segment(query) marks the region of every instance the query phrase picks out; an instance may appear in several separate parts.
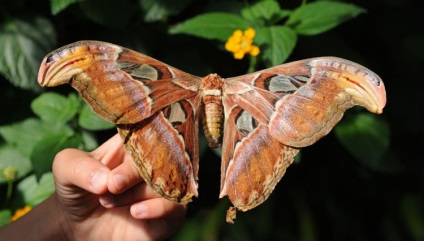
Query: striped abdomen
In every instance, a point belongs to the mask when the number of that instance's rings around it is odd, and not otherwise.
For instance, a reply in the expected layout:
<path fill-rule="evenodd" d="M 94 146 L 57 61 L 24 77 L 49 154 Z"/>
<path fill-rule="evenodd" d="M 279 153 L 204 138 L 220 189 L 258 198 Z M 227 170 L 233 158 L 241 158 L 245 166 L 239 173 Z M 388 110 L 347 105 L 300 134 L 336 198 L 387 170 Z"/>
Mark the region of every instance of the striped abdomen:
<path fill-rule="evenodd" d="M 204 107 L 202 114 L 202 121 L 204 133 L 208 141 L 208 145 L 211 147 L 217 147 L 221 144 L 222 140 L 223 130 L 224 112 L 222 102 L 222 79 L 219 75 L 215 74 L 211 74 L 202 79 L 203 94 L 203 98 L 202 100 Z"/>
<path fill-rule="evenodd" d="M 224 112 L 221 100 L 221 97 L 213 96 L 206 96 L 203 98 L 204 108 L 202 120 L 204 133 L 210 147 L 217 147 L 221 144 L 222 140 Z"/>

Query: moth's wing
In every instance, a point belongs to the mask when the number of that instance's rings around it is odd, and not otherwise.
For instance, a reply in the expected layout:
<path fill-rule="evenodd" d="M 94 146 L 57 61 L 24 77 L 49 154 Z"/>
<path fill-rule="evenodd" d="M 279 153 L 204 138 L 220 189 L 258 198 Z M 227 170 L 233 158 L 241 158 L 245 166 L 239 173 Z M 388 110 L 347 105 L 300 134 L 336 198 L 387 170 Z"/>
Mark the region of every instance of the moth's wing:
<path fill-rule="evenodd" d="M 70 84 L 79 91 L 81 95 L 97 114 L 107 120 L 117 124 L 123 124 L 136 123 L 150 116 L 168 105 L 177 101 L 189 98 L 198 94 L 199 78 L 181 71 L 152 58 L 132 50 L 109 43 L 94 41 L 81 41 L 63 47 L 54 51 L 45 57 L 40 67 L 38 79 L 41 86 L 54 86 L 66 83 Z"/>
<path fill-rule="evenodd" d="M 131 153 L 145 181 L 157 192 L 167 199 L 181 203 L 186 203 L 191 201 L 192 196 L 197 196 L 198 150 L 198 126 L 197 119 L 192 104 L 189 100 L 182 100 L 172 104 L 148 118 L 136 124 L 126 125 L 117 125 L 118 131 L 123 139 L 126 147 Z"/>
<path fill-rule="evenodd" d="M 221 179 L 221 190 L 220 197 L 227 195 L 237 209 L 244 211 L 254 208 L 266 200 L 278 182 L 284 174 L 286 169 L 293 161 L 294 157 L 297 153 L 298 149 L 290 147 L 279 142 L 271 136 L 267 125 L 257 122 L 250 114 L 239 107 L 235 106 L 229 110 L 225 118 L 224 136 L 222 154 Z"/>
<path fill-rule="evenodd" d="M 380 77 L 368 69 L 354 62 L 334 57 L 321 57 L 294 62 L 278 66 L 251 74 L 229 79 L 225 82 L 224 91 L 229 102 L 236 104 L 248 112 L 259 122 L 267 125 L 272 136 L 280 142 L 292 147 L 304 147 L 312 144 L 329 132 L 342 117 L 346 109 L 358 104 L 375 113 L 381 113 L 386 103 L 386 94 L 384 85 Z"/>
<path fill-rule="evenodd" d="M 147 56 L 119 46 L 103 42 L 89 41 L 81 41 L 59 49 L 46 56 L 41 65 L 38 80 L 42 86 L 54 86 L 69 83 L 75 88 L 98 115 L 116 124 L 121 137 L 125 140 L 125 146 L 131 153 L 133 158 L 139 167 L 140 173 L 146 182 L 155 190 L 168 199 L 183 203 L 189 202 L 197 193 L 198 147 L 197 113 L 200 102 L 200 97 L 198 92 L 199 78 L 183 72 Z"/>
<path fill-rule="evenodd" d="M 337 58 L 330 57 L 311 59 L 289 63 L 254 73 L 225 80 L 223 87 L 223 101 L 225 113 L 225 122 L 221 174 L 221 197 L 227 195 L 237 209 L 248 210 L 260 204 L 267 198 L 290 164 L 300 147 L 310 145 L 328 133 L 341 118 L 346 109 L 355 105 L 361 105 L 373 112 L 381 113 L 386 101 L 385 92 L 383 83 L 379 77 L 369 70 L 355 63 Z"/>

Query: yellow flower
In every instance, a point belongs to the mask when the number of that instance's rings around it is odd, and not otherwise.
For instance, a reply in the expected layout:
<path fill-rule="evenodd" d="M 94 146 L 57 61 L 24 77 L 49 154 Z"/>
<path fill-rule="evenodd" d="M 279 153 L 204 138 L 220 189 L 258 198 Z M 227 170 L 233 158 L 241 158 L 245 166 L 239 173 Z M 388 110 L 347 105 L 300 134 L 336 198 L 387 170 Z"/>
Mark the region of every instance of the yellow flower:
<path fill-rule="evenodd" d="M 252 28 L 248 28 L 243 32 L 240 30 L 235 30 L 231 36 L 230 36 L 225 44 L 225 49 L 230 52 L 232 52 L 235 59 L 242 59 L 246 54 L 250 54 L 252 56 L 257 56 L 260 52 L 259 46 L 253 45 L 253 40 L 256 34 L 255 30 Z"/>
<path fill-rule="evenodd" d="M 17 168 L 13 166 L 8 166 L 3 169 L 2 174 L 5 179 L 9 181 L 12 181 L 16 179 L 17 173 Z"/>
<path fill-rule="evenodd" d="M 31 207 L 27 205 L 25 207 L 21 209 L 17 209 L 15 212 L 15 214 L 11 217 L 10 221 L 15 221 L 19 218 L 23 216 L 31 210 Z"/>

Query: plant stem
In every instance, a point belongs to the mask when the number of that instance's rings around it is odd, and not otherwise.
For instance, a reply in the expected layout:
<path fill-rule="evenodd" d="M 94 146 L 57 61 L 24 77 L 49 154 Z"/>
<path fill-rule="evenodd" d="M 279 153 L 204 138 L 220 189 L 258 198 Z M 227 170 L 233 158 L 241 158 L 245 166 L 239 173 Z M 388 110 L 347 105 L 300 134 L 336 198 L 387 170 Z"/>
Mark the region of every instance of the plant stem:
<path fill-rule="evenodd" d="M 7 189 L 5 201 L 3 204 L 5 206 L 7 206 L 8 202 L 10 201 L 12 197 L 13 187 L 13 180 L 12 182 L 11 180 L 7 182 Z"/>
<path fill-rule="evenodd" d="M 247 73 L 250 73 L 255 72 L 256 68 L 257 60 L 257 58 L 253 56 L 250 56 L 249 63 L 249 67 Z"/>

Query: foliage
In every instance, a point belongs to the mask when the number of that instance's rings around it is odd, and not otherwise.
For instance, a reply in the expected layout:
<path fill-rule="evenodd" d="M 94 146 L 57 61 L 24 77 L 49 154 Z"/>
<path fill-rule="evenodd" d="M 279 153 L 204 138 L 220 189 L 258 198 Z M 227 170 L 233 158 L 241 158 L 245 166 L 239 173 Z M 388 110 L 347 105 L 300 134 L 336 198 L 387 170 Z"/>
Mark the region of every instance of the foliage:
<path fill-rule="evenodd" d="M 0 56 L 0 72 L 15 85 L 22 88 L 35 89 L 37 85 L 33 78 L 37 75 L 38 70 L 37 66 L 39 61 L 43 56 L 47 52 L 55 45 L 55 32 L 52 23 L 48 20 L 40 16 L 34 16 L 26 18 L 14 17 L 6 17 L 5 21 L 0 24 L 0 48 L 3 50 Z"/>
<path fill-rule="evenodd" d="M 36 116 L 11 124 L 0 126 L 0 135 L 5 141 L 0 147 L 0 185 L 7 184 L 6 195 L 1 195 L 4 199 L 1 204 L 13 210 L 28 205 L 32 207 L 37 205 L 54 192 L 54 184 L 51 170 L 52 162 L 56 153 L 66 148 L 76 148 L 84 150 L 91 150 L 97 146 L 97 142 L 91 130 L 98 130 L 111 129 L 113 125 L 104 121 L 91 111 L 87 110 L 88 106 L 73 93 L 66 96 L 52 92 L 47 92 L 40 95 L 32 101 L 31 107 Z M 4 219 L 9 219 L 9 215 L 2 215 Z M 4 220 L 0 220 L 1 223 L 8 223 Z"/>
<path fill-rule="evenodd" d="M 323 55 L 337 55 L 381 68 L 381 57 L 369 57 L 388 52 L 379 48 L 383 40 L 373 44 L 374 48 L 352 47 L 360 41 L 376 41 L 381 38 L 399 48 L 399 44 L 392 42 L 394 38 L 376 34 L 366 35 L 363 19 L 373 16 L 362 7 L 340 1 L 287 1 L 265 0 L 250 1 L 138 0 L 105 1 L 97 0 L 59 0 L 41 1 L 17 0 L 4 2 L 0 7 L 0 82 L 1 96 L 0 143 L 0 226 L 7 224 L 14 211 L 27 205 L 37 205 L 54 191 L 51 164 L 56 152 L 68 147 L 91 150 L 109 133 L 99 132 L 114 127 L 95 116 L 70 88 L 58 88 L 45 93 L 36 82 L 39 64 L 49 51 L 76 40 L 95 39 L 111 42 L 146 53 L 171 65 L 197 75 L 216 71 L 223 75 L 232 76 L 283 63 L 288 60 Z M 393 132 L 393 124 L 389 115 L 379 116 L 368 114 L 357 108 L 349 112 L 332 134 L 313 146 L 302 151 L 302 155 L 289 170 L 277 189 L 263 205 L 245 214 L 240 213 L 235 225 L 224 224 L 225 209 L 229 204 L 227 200 L 217 200 L 219 183 L 219 157 L 211 150 L 202 149 L 200 176 L 200 197 L 189 205 L 189 212 L 186 223 L 172 240 L 372 240 L 385 239 L 390 240 L 423 239 L 422 225 L 424 218 L 422 207 L 424 194 L 412 186 L 407 190 L 400 185 L 399 178 L 406 184 L 412 185 L 422 181 L 417 173 L 422 173 L 423 165 L 410 161 L 416 158 L 410 152 L 394 148 L 393 134 L 418 148 L 408 133 L 423 133 L 422 123 L 414 118 L 396 119 L 396 124 L 402 123 L 405 129 Z M 257 32 L 253 43 L 261 48 L 259 56 L 236 60 L 224 48 L 225 43 L 235 30 L 244 30 L 252 28 Z M 405 102 L 409 98 L 397 98 L 415 118 L 419 115 L 414 107 Z M 421 44 L 424 35 L 418 35 L 407 42 Z M 405 44 L 405 52 L 414 53 L 416 49 Z M 403 116 L 400 107 L 392 107 L 397 116 Z M 399 160 L 402 155 L 408 156 L 406 163 Z M 353 19 L 349 24 L 358 24 L 345 27 L 344 22 Z M 397 79 L 404 79 L 405 70 Z M 422 65 L 415 64 L 411 71 Z M 423 58 L 416 57 L 417 63 Z"/>
<path fill-rule="evenodd" d="M 313 35 L 322 33 L 335 27 L 346 20 L 356 16 L 361 13 L 363 9 L 354 5 L 337 2 L 329 2 L 325 1 L 319 2 L 305 3 L 293 10 L 285 9 L 281 9 L 279 3 L 275 1 L 258 1 L 241 9 L 239 14 L 217 12 L 201 14 L 182 23 L 171 29 L 170 33 L 183 33 L 205 38 L 226 41 L 232 32 L 238 29 L 246 29 L 252 26 L 257 32 L 257 43 L 264 49 L 263 53 L 260 57 L 268 68 L 280 64 L 286 60 L 293 50 L 296 44 L 298 34 L 303 35 Z"/>

